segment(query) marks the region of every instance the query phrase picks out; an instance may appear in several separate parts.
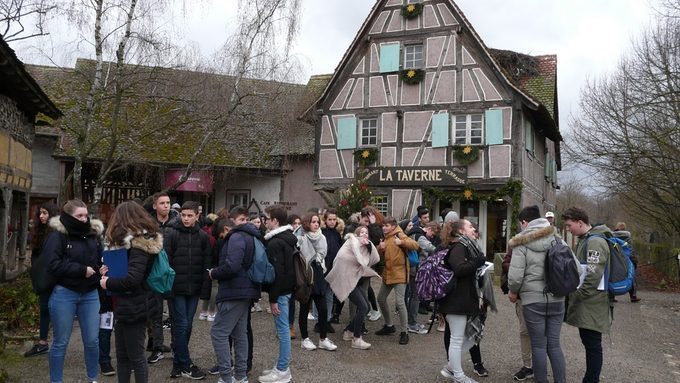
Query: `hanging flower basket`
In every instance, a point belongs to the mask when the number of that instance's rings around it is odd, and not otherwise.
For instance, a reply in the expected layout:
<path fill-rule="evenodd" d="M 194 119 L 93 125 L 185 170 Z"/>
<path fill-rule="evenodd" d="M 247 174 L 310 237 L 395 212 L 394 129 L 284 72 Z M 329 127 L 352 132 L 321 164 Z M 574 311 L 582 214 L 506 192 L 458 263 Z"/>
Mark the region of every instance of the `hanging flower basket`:
<path fill-rule="evenodd" d="M 403 82 L 410 85 L 414 85 L 420 83 L 424 79 L 425 75 L 425 71 L 421 69 L 405 69 L 400 71 L 400 76 Z"/>
<path fill-rule="evenodd" d="M 464 146 L 453 146 L 453 155 L 457 162 L 462 166 L 466 166 L 478 160 L 479 156 L 480 148 L 477 146 L 466 145 Z"/>
<path fill-rule="evenodd" d="M 378 148 L 361 148 L 363 149 L 358 149 L 354 151 L 354 155 L 355 161 L 358 165 L 364 167 L 369 166 L 373 164 L 377 161 L 379 152 Z"/>
<path fill-rule="evenodd" d="M 423 9 L 423 4 L 419 3 L 412 3 L 414 4 L 410 4 L 402 6 L 401 14 L 404 18 L 408 19 L 412 19 L 417 17 L 422 13 Z"/>

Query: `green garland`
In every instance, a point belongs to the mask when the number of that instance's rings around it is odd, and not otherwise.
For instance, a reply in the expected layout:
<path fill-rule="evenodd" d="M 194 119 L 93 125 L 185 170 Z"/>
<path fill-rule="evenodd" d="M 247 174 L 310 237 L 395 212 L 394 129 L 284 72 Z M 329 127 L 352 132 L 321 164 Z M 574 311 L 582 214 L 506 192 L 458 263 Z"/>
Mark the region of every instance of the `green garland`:
<path fill-rule="evenodd" d="M 339 193 L 339 200 L 336 207 L 337 215 L 341 218 L 347 220 L 351 214 L 359 211 L 363 208 L 369 205 L 372 197 L 372 191 L 362 179 L 355 179 L 347 188 Z"/>
<path fill-rule="evenodd" d="M 466 146 L 453 146 L 453 156 L 456 161 L 462 166 L 466 166 L 478 160 L 480 152 L 480 147 L 478 146 L 464 145 Z"/>
<path fill-rule="evenodd" d="M 400 77 L 403 82 L 410 85 L 415 85 L 419 83 L 424 79 L 425 75 L 425 71 L 421 69 L 405 69 L 400 71 Z"/>
<path fill-rule="evenodd" d="M 373 164 L 378 160 L 379 150 L 376 148 L 363 148 L 353 151 L 355 161 L 359 166 L 364 167 L 369 166 Z"/>
<path fill-rule="evenodd" d="M 447 192 L 437 188 L 423 188 L 423 196 L 427 206 L 433 206 L 436 200 L 452 203 L 456 201 L 467 200 L 490 201 L 510 197 L 512 207 L 511 226 L 511 236 L 519 232 L 519 217 L 521 198 L 523 187 L 521 180 L 512 179 L 493 192 L 478 192 L 473 189 L 471 185 L 466 185 L 462 192 Z"/>
<path fill-rule="evenodd" d="M 401 13 L 401 15 L 407 19 L 412 19 L 418 17 L 423 11 L 423 4 L 419 3 L 411 3 L 413 4 L 409 4 L 402 6 Z"/>

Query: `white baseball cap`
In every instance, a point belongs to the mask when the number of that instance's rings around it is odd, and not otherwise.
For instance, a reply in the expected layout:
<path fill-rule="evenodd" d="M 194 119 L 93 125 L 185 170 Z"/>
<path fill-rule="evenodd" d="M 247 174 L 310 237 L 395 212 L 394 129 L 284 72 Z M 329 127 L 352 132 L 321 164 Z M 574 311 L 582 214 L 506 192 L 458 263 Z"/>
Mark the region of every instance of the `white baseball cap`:
<path fill-rule="evenodd" d="M 553 212 L 552 211 L 548 211 L 547 213 L 546 211 L 545 218 L 554 218 L 555 216 Z"/>

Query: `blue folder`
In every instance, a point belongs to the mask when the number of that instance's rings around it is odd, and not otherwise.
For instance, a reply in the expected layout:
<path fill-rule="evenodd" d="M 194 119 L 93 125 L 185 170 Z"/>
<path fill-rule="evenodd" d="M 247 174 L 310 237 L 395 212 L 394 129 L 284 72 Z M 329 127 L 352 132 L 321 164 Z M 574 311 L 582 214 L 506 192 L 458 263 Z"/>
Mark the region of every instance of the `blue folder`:
<path fill-rule="evenodd" d="M 103 251 L 103 255 L 104 263 L 109 269 L 107 275 L 109 277 L 116 278 L 123 277 L 127 276 L 128 270 L 128 260 L 127 249 L 122 248 L 124 249 L 108 250 Z"/>

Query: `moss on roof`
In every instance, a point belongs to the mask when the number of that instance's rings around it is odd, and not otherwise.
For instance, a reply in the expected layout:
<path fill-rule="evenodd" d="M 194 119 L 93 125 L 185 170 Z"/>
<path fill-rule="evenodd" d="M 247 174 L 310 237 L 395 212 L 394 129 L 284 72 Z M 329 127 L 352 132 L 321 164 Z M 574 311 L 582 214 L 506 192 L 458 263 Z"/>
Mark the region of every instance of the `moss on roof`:
<path fill-rule="evenodd" d="M 305 85 L 250 79 L 244 79 L 239 86 L 239 94 L 243 97 L 234 114 L 226 117 L 226 108 L 230 103 L 235 80 L 232 76 L 155 67 L 127 66 L 121 126 L 121 140 L 119 153 L 126 161 L 137 162 L 187 164 L 208 130 L 211 136 L 196 164 L 229 167 L 280 169 L 280 156 L 288 154 L 311 154 L 314 149 L 314 127 L 295 118 L 308 106 L 302 101 L 309 89 Z M 65 69 L 31 65 L 30 70 L 65 113 L 59 124 L 66 130 L 59 155 L 71 156 L 75 154 L 74 140 L 78 137 L 68 128 L 81 125 L 85 98 L 88 88 L 88 79 L 94 71 L 94 61 L 79 59 L 75 67 Z M 113 90 L 109 80 L 101 96 L 101 106 L 96 117 L 97 123 L 89 141 L 95 148 L 90 158 L 103 158 L 110 141 L 111 111 Z M 104 70 L 112 76 L 114 64 L 104 63 L 112 67 Z"/>

